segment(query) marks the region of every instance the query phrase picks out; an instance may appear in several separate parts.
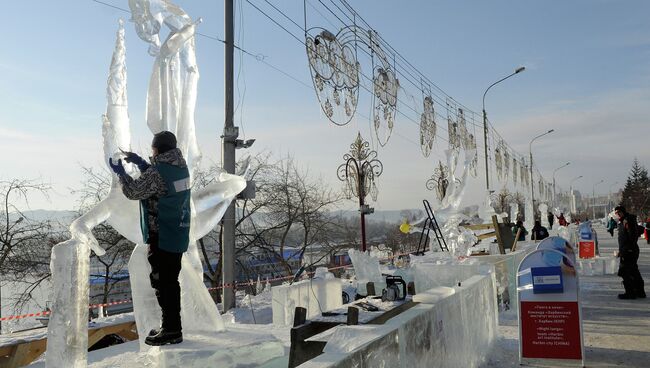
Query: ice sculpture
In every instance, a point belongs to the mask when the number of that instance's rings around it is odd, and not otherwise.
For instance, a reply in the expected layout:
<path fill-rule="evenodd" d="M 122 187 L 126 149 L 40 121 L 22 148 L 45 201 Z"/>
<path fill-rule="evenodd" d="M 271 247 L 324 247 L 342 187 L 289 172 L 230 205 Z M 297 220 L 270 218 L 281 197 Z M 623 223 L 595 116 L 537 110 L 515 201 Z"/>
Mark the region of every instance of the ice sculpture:
<path fill-rule="evenodd" d="M 530 231 L 534 225 L 534 220 L 535 214 L 532 199 L 528 196 L 526 197 L 525 206 L 525 220 L 524 225 L 526 229 Z"/>
<path fill-rule="evenodd" d="M 160 320 L 160 310 L 149 282 L 149 267 L 139 227 L 139 202 L 126 199 L 120 189 L 117 177 L 113 176 L 108 196 L 85 214 L 70 225 L 71 239 L 56 245 L 52 251 L 51 265 L 53 285 L 53 303 L 48 332 L 46 363 L 48 367 L 82 367 L 86 365 L 88 344 L 87 335 L 90 249 L 99 255 L 105 254 L 90 231 L 98 224 L 106 221 L 129 240 L 137 244 L 129 262 L 129 268 L 135 317 L 139 332 L 158 327 Z M 147 98 L 147 122 L 153 134 L 166 129 L 176 133 L 179 146 L 189 165 L 191 178 L 195 175 L 201 155 L 196 142 L 194 119 L 198 74 L 194 50 L 194 24 L 183 10 L 167 1 L 148 1 L 130 0 L 130 4 L 138 35 L 151 44 L 150 53 L 156 56 Z M 192 190 L 192 218 L 189 249 L 182 260 L 182 269 L 179 280 L 181 285 L 181 316 L 185 333 L 223 331 L 224 326 L 219 313 L 202 280 L 202 268 L 195 240 L 202 237 L 217 225 L 231 201 L 246 187 L 246 180 L 242 177 L 221 172 L 214 183 L 206 187 Z M 125 49 L 123 24 L 121 20 L 109 73 L 107 93 L 108 104 L 102 127 L 105 159 L 119 156 L 119 149 L 130 150 L 130 138 L 126 83 Z M 171 31 L 165 42 L 160 44 L 158 33 L 164 23 Z M 127 172 L 136 176 L 138 171 L 127 164 Z M 142 343 L 146 334 L 140 333 L 141 350 L 148 347 Z"/>
<path fill-rule="evenodd" d="M 380 286 L 384 284 L 384 279 L 380 267 L 379 258 L 368 252 L 363 252 L 353 249 L 349 249 L 348 253 L 354 268 L 359 293 L 366 295 L 366 285 L 369 281 L 375 283 L 377 289 L 381 290 Z"/>
<path fill-rule="evenodd" d="M 541 218 L 541 225 L 548 229 L 549 229 L 549 223 L 547 213 L 548 215 L 548 205 L 545 203 L 540 203 L 538 206 Z"/>

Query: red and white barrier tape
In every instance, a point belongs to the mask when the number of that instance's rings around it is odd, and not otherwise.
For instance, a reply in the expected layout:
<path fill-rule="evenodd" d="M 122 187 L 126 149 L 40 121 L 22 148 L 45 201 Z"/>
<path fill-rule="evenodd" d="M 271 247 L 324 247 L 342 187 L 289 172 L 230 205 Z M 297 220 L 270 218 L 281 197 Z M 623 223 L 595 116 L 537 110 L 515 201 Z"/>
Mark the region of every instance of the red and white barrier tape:
<path fill-rule="evenodd" d="M 43 311 L 41 312 L 24 314 L 22 315 L 14 315 L 6 317 L 1 317 L 0 321 L 4 321 L 43 316 L 51 315 L 51 311 Z M 251 286 L 257 284 L 255 281 L 249 282 L 226 284 L 216 287 L 211 287 L 207 289 L 211 291 L 227 288 L 235 288 L 243 286 Z M 89 305 L 89 309 L 94 309 L 100 307 L 106 307 L 116 305 L 132 303 L 132 298 L 124 300 L 106 303 L 102 303 Z M 278 277 L 264 280 L 265 283 L 268 282 L 288 280 L 295 278 L 292 274 L 291 276 Z M 408 255 L 411 253 L 401 253 L 385 258 L 379 260 L 382 261 L 391 260 L 404 255 Z M 351 265 L 344 265 L 335 267 L 328 268 L 329 271 L 346 268 Z M 314 274 L 311 272 L 307 274 Z"/>

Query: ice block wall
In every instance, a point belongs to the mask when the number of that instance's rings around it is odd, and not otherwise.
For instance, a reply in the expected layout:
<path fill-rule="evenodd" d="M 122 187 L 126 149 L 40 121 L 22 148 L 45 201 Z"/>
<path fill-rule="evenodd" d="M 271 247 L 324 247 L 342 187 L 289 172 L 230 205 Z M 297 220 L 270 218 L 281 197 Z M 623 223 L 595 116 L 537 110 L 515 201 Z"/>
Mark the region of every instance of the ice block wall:
<path fill-rule="evenodd" d="M 495 289 L 495 277 L 493 273 L 488 275 L 478 275 L 462 281 L 461 287 L 454 287 L 454 294 L 440 293 L 446 295 L 434 303 L 423 302 L 393 318 L 384 325 L 374 326 L 338 326 L 326 346 L 323 354 L 299 366 L 301 368 L 398 367 L 477 367 L 485 360 L 495 340 L 497 332 L 497 313 Z"/>
<path fill-rule="evenodd" d="M 333 278 L 315 279 L 305 280 L 288 285 L 281 285 L 272 287 L 272 302 L 273 324 L 289 326 L 293 324 L 294 313 L 296 307 L 303 307 L 307 309 L 307 318 L 311 318 L 318 315 L 323 311 L 334 309 L 342 306 L 342 288 L 341 279 Z"/>

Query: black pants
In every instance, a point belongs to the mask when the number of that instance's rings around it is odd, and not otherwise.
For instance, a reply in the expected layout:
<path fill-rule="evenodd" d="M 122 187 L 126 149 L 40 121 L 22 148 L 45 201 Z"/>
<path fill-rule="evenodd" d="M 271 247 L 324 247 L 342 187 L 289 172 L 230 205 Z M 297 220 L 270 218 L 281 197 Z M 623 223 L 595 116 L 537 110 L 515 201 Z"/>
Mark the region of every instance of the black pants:
<path fill-rule="evenodd" d="M 182 253 L 171 253 L 158 248 L 158 240 L 156 236 L 150 237 L 148 252 L 148 259 L 152 270 L 150 276 L 151 285 L 155 290 L 156 296 L 162 311 L 162 328 L 168 331 L 181 331 L 180 304 L 180 285 L 178 279 L 181 268 Z"/>
<path fill-rule="evenodd" d="M 618 276 L 623 277 L 623 284 L 626 294 L 633 294 L 644 291 L 644 281 L 640 273 L 637 262 L 639 257 L 639 251 L 623 251 L 620 256 L 620 263 L 618 272 Z"/>

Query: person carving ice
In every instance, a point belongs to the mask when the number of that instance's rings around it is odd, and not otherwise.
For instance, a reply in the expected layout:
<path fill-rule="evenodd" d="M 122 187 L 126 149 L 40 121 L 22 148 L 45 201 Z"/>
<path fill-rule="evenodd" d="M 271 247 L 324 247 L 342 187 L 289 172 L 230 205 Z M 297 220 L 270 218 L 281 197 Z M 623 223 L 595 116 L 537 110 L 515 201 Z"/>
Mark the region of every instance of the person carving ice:
<path fill-rule="evenodd" d="M 151 266 L 150 281 L 162 311 L 161 328 L 152 330 L 145 340 L 146 344 L 155 346 L 180 343 L 183 339 L 180 312 L 180 290 L 179 277 L 182 255 L 188 249 L 190 225 L 190 204 L 191 192 L 189 184 L 189 170 L 181 152 L 177 147 L 177 141 L 175 135 L 167 130 L 154 135 L 152 143 L 153 156 L 150 164 L 134 152 L 124 152 L 126 162 L 135 164 L 141 172 L 140 178 L 133 179 L 126 173 L 120 158 L 115 164 L 110 158 L 111 168 L 118 176 L 124 194 L 128 199 L 140 201 L 140 220 L 143 239 L 148 246 L 147 258 Z"/>

